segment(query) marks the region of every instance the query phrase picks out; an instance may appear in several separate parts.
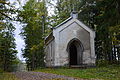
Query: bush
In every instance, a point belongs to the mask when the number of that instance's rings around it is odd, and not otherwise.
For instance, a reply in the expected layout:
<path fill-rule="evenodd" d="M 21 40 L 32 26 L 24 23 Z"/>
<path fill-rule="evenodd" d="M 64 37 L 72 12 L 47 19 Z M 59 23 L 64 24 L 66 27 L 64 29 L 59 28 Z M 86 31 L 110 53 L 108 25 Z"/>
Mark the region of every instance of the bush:
<path fill-rule="evenodd" d="M 0 73 L 3 73 L 3 71 L 0 67 Z"/>
<path fill-rule="evenodd" d="M 107 60 L 98 60 L 97 62 L 97 66 L 100 67 L 104 67 L 110 64 L 109 63 Z"/>

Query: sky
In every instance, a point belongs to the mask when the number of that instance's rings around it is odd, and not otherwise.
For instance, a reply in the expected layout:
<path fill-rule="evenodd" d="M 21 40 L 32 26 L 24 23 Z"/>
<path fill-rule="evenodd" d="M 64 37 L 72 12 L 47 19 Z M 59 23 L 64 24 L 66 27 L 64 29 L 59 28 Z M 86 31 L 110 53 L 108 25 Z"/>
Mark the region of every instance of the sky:
<path fill-rule="evenodd" d="M 21 31 L 22 27 L 20 23 L 18 22 L 14 22 L 15 28 L 16 26 L 15 34 L 15 38 L 16 46 L 16 50 L 18 50 L 18 52 L 17 56 L 20 60 L 24 62 L 25 60 L 25 58 L 23 58 L 21 49 L 24 49 L 25 44 L 24 41 L 20 35 L 19 35 Z"/>
<path fill-rule="evenodd" d="M 25 62 L 25 58 L 23 58 L 21 49 L 24 49 L 25 44 L 23 39 L 22 38 L 19 34 L 20 34 L 22 28 L 22 24 L 18 23 L 20 22 L 13 21 L 15 22 L 12 22 L 16 29 L 14 34 L 15 34 L 16 50 L 18 51 L 17 56 L 21 61 Z M 14 4 L 15 8 L 19 8 L 20 6 L 18 2 L 16 1 L 18 0 L 10 0 L 10 3 L 13 4 Z M 27 0 L 20 0 L 21 4 L 24 5 L 26 1 Z"/>

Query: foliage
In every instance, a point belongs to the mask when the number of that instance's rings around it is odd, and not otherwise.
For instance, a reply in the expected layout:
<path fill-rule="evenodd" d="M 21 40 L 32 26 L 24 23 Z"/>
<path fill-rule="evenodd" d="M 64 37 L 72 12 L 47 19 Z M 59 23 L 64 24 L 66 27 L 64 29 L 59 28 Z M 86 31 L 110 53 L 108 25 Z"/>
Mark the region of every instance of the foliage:
<path fill-rule="evenodd" d="M 52 1 L 56 1 L 56 5 L 54 5 L 50 2 L 47 4 L 52 4 L 52 7 L 53 5 L 55 9 L 54 10 L 55 15 L 52 15 L 50 18 L 50 22 L 52 27 L 58 26 L 57 25 L 65 20 L 69 17 L 70 17 L 70 13 L 75 9 L 76 10 L 78 10 L 80 3 L 81 0 L 54 0 Z M 50 0 L 48 0 L 48 1 L 49 1 Z M 76 5 L 76 6 L 75 7 L 75 5 Z"/>
<path fill-rule="evenodd" d="M 96 79 L 111 80 L 119 80 L 120 78 L 119 74 L 120 76 L 120 66 L 116 66 L 110 65 L 106 67 L 93 68 L 87 69 L 60 69 L 50 68 L 52 69 L 49 68 L 45 69 L 47 68 L 44 69 L 34 70 L 39 72 L 40 70 L 40 72 L 51 73 L 55 74 L 68 76 L 73 77 L 87 79 Z"/>
<path fill-rule="evenodd" d="M 15 12 L 14 10 L 15 10 L 9 3 L 8 4 L 6 0 L 2 0 L 1 2 L 0 0 L 0 8 L 1 6 L 0 13 L 0 68 L 5 71 L 10 71 L 12 70 L 12 66 L 14 63 L 15 58 L 16 60 L 16 55 L 17 51 L 15 50 L 16 46 L 15 48 L 16 45 L 14 41 L 15 41 L 14 36 L 14 32 L 15 28 L 12 24 L 12 20 L 14 20 L 13 16 L 12 18 L 11 15 L 16 13 Z"/>
<path fill-rule="evenodd" d="M 119 45 L 120 43 L 120 25 L 116 25 L 116 26 L 109 27 L 111 28 L 109 29 L 111 33 L 110 32 L 112 40 L 113 41 L 113 45 Z"/>
<path fill-rule="evenodd" d="M 108 62 L 107 60 L 98 60 L 97 62 L 97 66 L 100 67 L 104 67 L 110 64 Z"/>
<path fill-rule="evenodd" d="M 118 26 L 120 23 L 119 24 L 120 15 L 118 7 L 120 6 L 119 1 L 117 0 L 116 1 L 112 0 L 108 1 L 107 0 L 105 1 L 96 1 L 96 6 L 97 6 L 96 10 L 97 9 L 95 17 L 96 22 L 94 23 L 97 25 L 96 28 L 97 37 L 96 38 L 96 52 L 98 56 L 98 59 L 104 59 L 109 61 L 110 62 L 114 61 L 112 60 L 117 60 L 116 54 L 119 54 L 119 47 L 116 47 L 114 44 L 113 36 L 115 32 L 117 34 L 120 32 L 116 31 L 110 30 L 112 27 L 110 26 L 113 26 L 113 29 L 117 28 L 114 26 Z M 120 27 L 117 27 L 118 31 Z M 120 57 L 119 55 L 118 58 Z M 118 36 L 120 36 L 119 34 Z M 117 53 L 116 51 L 117 49 Z"/>
<path fill-rule="evenodd" d="M 28 68 L 29 69 L 34 70 L 35 68 L 44 66 L 44 47 L 43 49 L 44 43 L 44 31 L 46 27 L 47 23 L 46 19 L 47 13 L 46 7 L 45 4 L 44 0 L 43 2 L 37 2 L 34 0 L 29 0 L 25 5 L 24 7 L 23 5 L 23 9 L 19 12 L 18 16 L 18 20 L 23 24 L 26 24 L 24 25 L 23 26 L 21 34 L 23 37 L 25 41 L 25 49 L 23 51 L 23 55 L 25 59 L 26 57 L 26 61 Z"/>

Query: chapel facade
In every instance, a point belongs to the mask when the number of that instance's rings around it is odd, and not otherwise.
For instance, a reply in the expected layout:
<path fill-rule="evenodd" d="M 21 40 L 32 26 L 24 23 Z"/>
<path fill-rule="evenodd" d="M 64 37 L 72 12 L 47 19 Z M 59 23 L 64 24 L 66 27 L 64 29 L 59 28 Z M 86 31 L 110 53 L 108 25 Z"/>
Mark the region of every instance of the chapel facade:
<path fill-rule="evenodd" d="M 78 14 L 76 12 L 72 12 L 71 17 L 70 17 L 63 22 L 58 25 L 52 29 L 52 31 L 50 35 L 46 37 L 45 42 L 45 61 L 46 67 L 51 67 L 66 66 L 70 67 L 73 66 L 77 66 L 84 65 L 91 66 L 95 65 L 95 60 L 96 62 L 95 55 L 95 50 L 94 41 L 95 35 L 95 31 L 90 28 L 83 23 L 79 20 L 78 19 Z"/>

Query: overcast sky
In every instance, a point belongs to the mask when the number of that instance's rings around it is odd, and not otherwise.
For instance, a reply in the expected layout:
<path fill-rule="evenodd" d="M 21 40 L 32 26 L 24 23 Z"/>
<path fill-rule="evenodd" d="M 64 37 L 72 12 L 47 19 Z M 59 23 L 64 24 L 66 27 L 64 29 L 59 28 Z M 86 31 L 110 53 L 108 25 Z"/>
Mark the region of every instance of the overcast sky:
<path fill-rule="evenodd" d="M 22 56 L 22 52 L 21 49 L 23 48 L 24 50 L 24 44 L 25 46 L 24 41 L 20 35 L 19 35 L 21 31 L 22 26 L 19 22 L 15 22 L 14 20 L 13 25 L 14 25 L 16 29 L 15 32 L 15 36 L 16 48 L 18 51 L 17 57 L 22 61 L 26 61 L 25 60 Z M 20 7 L 19 2 L 18 4 L 17 0 L 10 0 L 10 2 L 12 5 L 13 3 L 15 7 L 18 8 Z M 20 0 L 21 4 L 24 5 L 27 0 Z"/>

